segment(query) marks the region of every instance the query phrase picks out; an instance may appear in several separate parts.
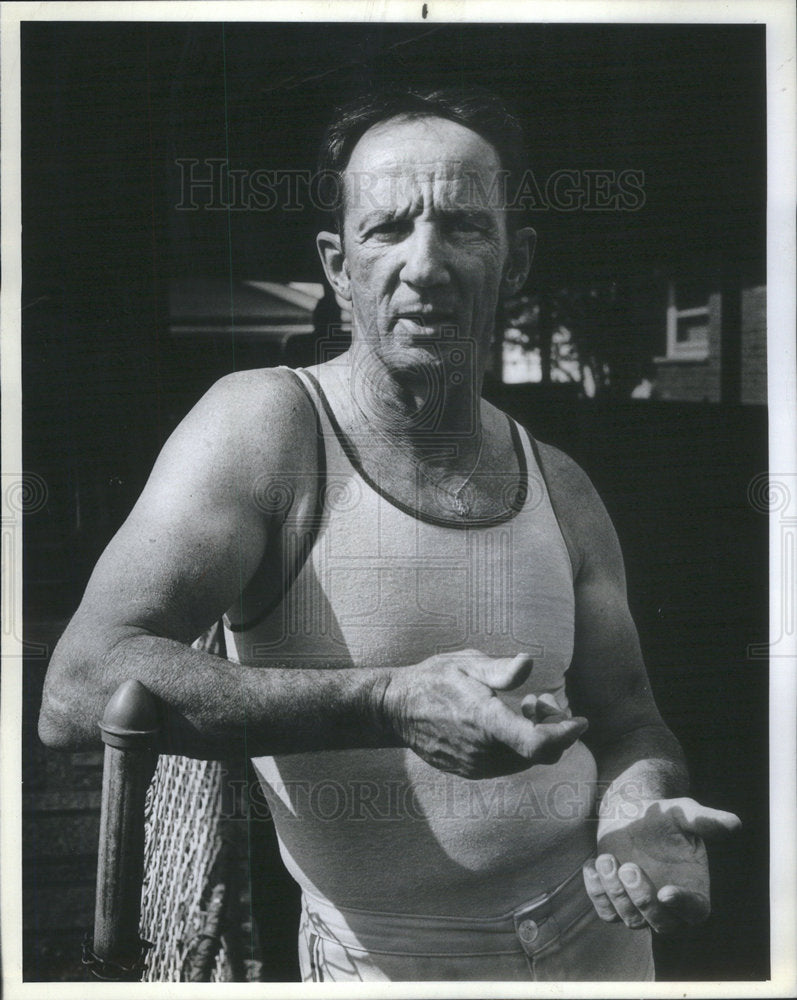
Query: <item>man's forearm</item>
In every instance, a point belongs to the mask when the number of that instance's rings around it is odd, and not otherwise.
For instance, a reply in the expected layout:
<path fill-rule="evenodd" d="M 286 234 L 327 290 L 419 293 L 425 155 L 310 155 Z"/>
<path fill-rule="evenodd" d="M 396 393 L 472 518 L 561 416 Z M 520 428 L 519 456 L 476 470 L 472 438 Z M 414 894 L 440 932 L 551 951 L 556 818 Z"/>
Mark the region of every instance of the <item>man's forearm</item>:
<path fill-rule="evenodd" d="M 165 638 L 139 633 L 118 640 L 101 660 L 88 649 L 82 661 L 69 637 L 53 657 L 61 657 L 46 685 L 39 730 L 46 743 L 66 748 L 95 745 L 99 738 L 98 724 L 108 699 L 125 679 L 138 679 L 159 699 L 163 708 L 162 734 L 159 749 L 164 752 L 211 758 L 242 752 L 248 755 L 394 745 L 398 743 L 379 716 L 380 686 L 386 681 L 386 669 L 341 670 L 246 667 Z"/>
<path fill-rule="evenodd" d="M 99 721 L 112 694 L 123 681 L 136 680 L 148 688 L 164 707 L 159 752 L 220 759 L 239 752 L 251 756 L 377 747 L 408 747 L 431 766 L 470 778 L 493 777 L 526 769 L 535 762 L 552 763 L 585 731 L 585 720 L 576 718 L 538 725 L 505 705 L 495 692 L 517 688 L 528 676 L 532 663 L 527 655 L 493 658 L 474 650 L 435 654 L 417 664 L 318 670 L 315 661 L 248 667 L 130 626 L 101 627 L 74 619 L 50 661 L 38 731 L 43 741 L 54 748 L 71 749 L 97 745 Z"/>
<path fill-rule="evenodd" d="M 678 797 L 687 794 L 689 781 L 685 759 L 679 743 L 666 726 L 653 724 L 636 729 L 614 741 L 593 751 L 598 769 L 599 815 L 603 818 L 629 818 L 635 802 L 640 803 L 658 799 Z"/>

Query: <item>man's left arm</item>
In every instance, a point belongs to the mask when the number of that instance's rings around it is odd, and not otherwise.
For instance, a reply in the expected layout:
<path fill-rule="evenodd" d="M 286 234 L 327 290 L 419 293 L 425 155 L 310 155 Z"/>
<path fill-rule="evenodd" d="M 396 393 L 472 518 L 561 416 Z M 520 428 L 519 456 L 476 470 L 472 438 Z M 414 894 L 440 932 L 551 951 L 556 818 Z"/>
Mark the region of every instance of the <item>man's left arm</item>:
<path fill-rule="evenodd" d="M 599 797 L 596 860 L 585 865 L 584 880 L 599 916 L 608 921 L 622 920 L 630 927 L 650 926 L 663 934 L 706 918 L 710 910 L 708 864 L 703 840 L 737 828 L 740 821 L 733 814 L 705 807 L 688 797 L 688 775 L 681 747 L 661 718 L 652 695 L 636 631 L 627 602 L 624 566 L 617 536 L 606 511 L 588 478 L 572 461 L 552 449 L 545 449 L 551 492 L 574 563 L 575 617 L 575 646 L 568 677 L 568 694 L 574 711 L 588 719 L 589 729 L 583 739 L 597 760 Z"/>

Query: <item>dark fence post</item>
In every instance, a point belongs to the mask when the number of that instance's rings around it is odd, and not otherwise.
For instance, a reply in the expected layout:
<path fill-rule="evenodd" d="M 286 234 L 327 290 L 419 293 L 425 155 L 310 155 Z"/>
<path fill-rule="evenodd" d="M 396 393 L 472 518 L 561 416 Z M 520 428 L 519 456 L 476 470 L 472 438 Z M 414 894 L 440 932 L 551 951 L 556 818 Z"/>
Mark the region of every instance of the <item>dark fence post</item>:
<path fill-rule="evenodd" d="M 109 701 L 100 726 L 105 749 L 99 844 L 93 951 L 84 961 L 98 979 L 137 980 L 142 976 L 144 955 L 148 946 L 139 936 L 144 855 L 144 809 L 146 793 L 156 762 L 153 746 L 159 727 L 158 701 L 139 681 L 131 680 L 122 684 Z"/>

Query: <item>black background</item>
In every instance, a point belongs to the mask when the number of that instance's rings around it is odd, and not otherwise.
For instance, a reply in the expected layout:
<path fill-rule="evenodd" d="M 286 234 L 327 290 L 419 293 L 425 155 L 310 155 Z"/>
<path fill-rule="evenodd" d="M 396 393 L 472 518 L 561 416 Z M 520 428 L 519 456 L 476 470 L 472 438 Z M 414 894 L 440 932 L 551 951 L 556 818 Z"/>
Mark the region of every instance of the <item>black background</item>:
<path fill-rule="evenodd" d="M 763 280 L 765 184 L 764 28 L 751 26 L 204 24 L 27 23 L 22 26 L 24 463 L 48 481 L 48 504 L 29 518 L 25 539 L 26 624 L 73 611 L 96 556 L 131 506 L 166 435 L 205 385 L 208 363 L 167 338 L 168 282 L 184 274 L 272 280 L 321 280 L 312 239 L 319 221 L 314 211 L 178 212 L 178 158 L 225 157 L 235 168 L 310 169 L 332 103 L 382 83 L 481 83 L 500 93 L 527 124 L 531 167 L 541 179 L 556 169 L 643 169 L 647 202 L 637 212 L 535 212 L 530 219 L 540 237 L 530 288 L 616 276 L 643 289 L 653 273 L 685 274 L 698 265 L 735 266 L 749 282 Z M 695 798 L 741 814 L 745 830 L 731 842 L 711 848 L 715 915 L 687 940 L 657 943 L 660 978 L 751 979 L 768 976 L 767 682 L 765 661 L 749 659 L 746 647 L 767 635 L 767 524 L 746 498 L 748 483 L 766 465 L 766 411 L 759 407 L 665 403 L 611 405 L 562 397 L 535 388 L 493 387 L 493 399 L 583 464 L 603 495 L 617 526 L 626 556 L 630 597 L 658 702 L 691 760 Z M 27 732 L 39 699 L 41 669 L 26 671 Z M 213 378 L 235 367 L 235 343 L 214 347 Z M 83 500 L 78 520 L 74 500 L 78 483 Z"/>

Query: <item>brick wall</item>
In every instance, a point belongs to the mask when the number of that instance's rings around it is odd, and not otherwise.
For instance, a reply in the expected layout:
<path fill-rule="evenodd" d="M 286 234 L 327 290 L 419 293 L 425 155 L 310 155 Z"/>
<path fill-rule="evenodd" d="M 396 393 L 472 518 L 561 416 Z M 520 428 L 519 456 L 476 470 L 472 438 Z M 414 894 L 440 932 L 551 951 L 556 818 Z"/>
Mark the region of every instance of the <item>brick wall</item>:
<path fill-rule="evenodd" d="M 767 336 L 766 313 L 766 289 L 763 285 L 744 289 L 742 295 L 742 378 L 741 403 L 760 404 L 767 404 Z"/>
<path fill-rule="evenodd" d="M 701 361 L 678 359 L 656 359 L 657 385 L 658 395 L 660 399 L 693 402 L 718 402 L 720 398 L 720 368 L 721 298 L 718 292 L 709 297 L 708 335 L 708 357 Z"/>
<path fill-rule="evenodd" d="M 656 359 L 657 391 L 660 399 L 690 402 L 718 402 L 720 397 L 721 327 L 721 296 L 717 293 L 709 298 L 709 356 L 703 361 Z M 755 286 L 742 289 L 741 403 L 766 405 L 767 396 L 766 287 Z"/>

